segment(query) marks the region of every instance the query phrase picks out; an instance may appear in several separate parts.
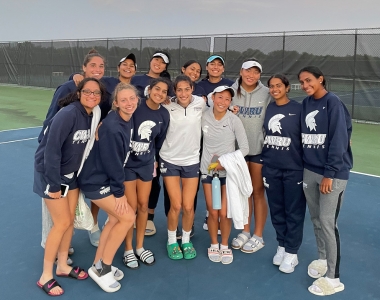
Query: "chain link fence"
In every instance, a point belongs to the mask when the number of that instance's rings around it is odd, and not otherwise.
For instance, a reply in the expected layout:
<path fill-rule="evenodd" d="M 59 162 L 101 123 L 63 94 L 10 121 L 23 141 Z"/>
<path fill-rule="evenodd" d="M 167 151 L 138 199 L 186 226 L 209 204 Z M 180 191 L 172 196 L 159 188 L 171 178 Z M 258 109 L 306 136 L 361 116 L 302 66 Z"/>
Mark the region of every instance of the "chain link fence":
<path fill-rule="evenodd" d="M 154 51 L 158 49 L 166 50 L 170 54 L 171 60 L 169 71 L 173 77 L 179 74 L 181 66 L 189 59 L 199 60 L 204 69 L 206 60 L 211 53 L 222 55 L 226 59 L 225 76 L 231 79 L 237 79 L 243 60 L 253 57 L 257 58 L 263 66 L 262 80 L 264 84 L 273 73 L 285 73 L 292 83 L 291 99 L 302 100 L 305 96 L 298 83 L 297 74 L 302 67 L 309 65 L 316 65 L 323 71 L 326 77 L 329 90 L 337 94 L 349 109 L 353 118 L 368 121 L 380 122 L 380 28 L 374 29 L 349 29 L 345 30 L 286 32 L 201 36 L 163 37 L 129 38 L 90 40 L 69 40 L 35 41 L 0 43 L 0 83 L 54 88 L 66 81 L 71 73 L 80 72 L 84 57 L 93 47 L 107 59 L 106 76 L 117 76 L 116 66 L 121 58 L 132 52 L 137 56 L 138 74 L 146 73 L 149 68 L 149 61 Z"/>

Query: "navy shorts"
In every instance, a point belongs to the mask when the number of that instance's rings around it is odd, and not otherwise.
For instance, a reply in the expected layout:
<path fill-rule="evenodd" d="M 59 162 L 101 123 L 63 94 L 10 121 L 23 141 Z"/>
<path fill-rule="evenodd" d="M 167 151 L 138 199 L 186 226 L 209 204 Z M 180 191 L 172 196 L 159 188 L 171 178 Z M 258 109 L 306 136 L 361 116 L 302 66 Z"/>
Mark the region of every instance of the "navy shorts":
<path fill-rule="evenodd" d="M 153 178 L 154 164 L 150 164 L 137 168 L 129 168 L 125 167 L 124 170 L 125 177 L 125 181 L 133 181 L 139 179 L 145 182 L 152 181 Z"/>
<path fill-rule="evenodd" d="M 182 178 L 198 178 L 199 176 L 199 171 L 200 163 L 198 163 L 188 166 L 178 166 L 165 161 L 164 160 L 160 158 L 159 161 L 160 162 L 159 166 L 161 174 L 163 177 L 172 176 L 178 176 Z"/>
<path fill-rule="evenodd" d="M 208 175 L 203 175 L 202 173 L 201 182 L 207 184 L 211 184 L 212 182 L 213 177 Z M 219 178 L 221 186 L 225 185 L 226 183 L 226 177 L 223 177 Z"/>
<path fill-rule="evenodd" d="M 247 162 L 251 162 L 259 164 L 263 164 L 261 157 L 261 154 L 257 154 L 259 155 L 249 155 L 245 156 L 246 163 Z"/>
<path fill-rule="evenodd" d="M 94 191 L 90 191 L 92 192 L 81 190 L 85 196 L 87 198 L 91 200 L 99 200 L 107 197 L 113 194 L 111 192 L 110 186 L 102 186 L 102 187 Z"/>
<path fill-rule="evenodd" d="M 49 185 L 46 180 L 44 174 L 41 173 L 34 170 L 34 178 L 33 191 L 42 198 L 55 200 L 55 199 L 48 196 L 49 186 Z M 61 175 L 61 184 L 65 184 L 69 186 L 69 190 L 73 190 L 77 188 L 78 188 L 77 177 L 77 172 L 74 172 L 74 173 L 66 175 Z"/>

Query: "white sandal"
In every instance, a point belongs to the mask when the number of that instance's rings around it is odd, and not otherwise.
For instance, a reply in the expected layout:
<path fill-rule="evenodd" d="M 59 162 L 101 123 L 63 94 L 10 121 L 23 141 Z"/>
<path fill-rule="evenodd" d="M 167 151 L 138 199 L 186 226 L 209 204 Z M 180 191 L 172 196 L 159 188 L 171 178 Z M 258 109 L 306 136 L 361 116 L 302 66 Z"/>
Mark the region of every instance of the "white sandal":
<path fill-rule="evenodd" d="M 209 249 L 208 247 L 208 258 L 213 262 L 220 262 L 221 260 L 221 256 L 220 251 L 219 249 L 210 247 Z"/>
<path fill-rule="evenodd" d="M 256 252 L 261 249 L 265 246 L 265 244 L 258 240 L 254 237 L 252 236 L 243 246 L 241 249 L 242 252 L 247 253 L 252 253 Z"/>
<path fill-rule="evenodd" d="M 308 275 L 311 277 L 316 279 L 321 277 L 325 275 L 327 271 L 327 265 L 318 260 L 314 260 L 315 261 L 311 261 L 313 262 L 309 264 L 308 269 Z M 312 269 L 318 272 L 318 274 L 317 275 L 313 275 L 310 271 Z"/>
<path fill-rule="evenodd" d="M 313 295 L 324 296 L 331 295 L 344 290 L 344 285 L 345 284 L 341 283 L 336 287 L 332 287 L 334 286 L 324 277 L 322 277 L 313 282 L 313 284 L 308 289 L 310 293 L 315 294 Z M 319 290 L 315 289 L 318 288 Z"/>
<path fill-rule="evenodd" d="M 220 252 L 221 260 L 222 264 L 229 264 L 233 262 L 233 254 L 231 249 L 223 249 L 225 250 L 220 250 Z"/>
<path fill-rule="evenodd" d="M 237 237 L 232 240 L 231 244 L 231 248 L 236 249 L 241 249 L 244 245 L 249 239 L 245 234 L 241 233 L 239 233 Z"/>
<path fill-rule="evenodd" d="M 121 287 L 121 284 L 117 281 L 115 280 L 114 275 L 112 271 L 102 276 L 98 276 L 96 269 L 94 267 L 90 267 L 88 271 L 89 276 L 98 284 L 100 288 L 101 288 L 106 292 L 110 293 L 118 291 Z"/>

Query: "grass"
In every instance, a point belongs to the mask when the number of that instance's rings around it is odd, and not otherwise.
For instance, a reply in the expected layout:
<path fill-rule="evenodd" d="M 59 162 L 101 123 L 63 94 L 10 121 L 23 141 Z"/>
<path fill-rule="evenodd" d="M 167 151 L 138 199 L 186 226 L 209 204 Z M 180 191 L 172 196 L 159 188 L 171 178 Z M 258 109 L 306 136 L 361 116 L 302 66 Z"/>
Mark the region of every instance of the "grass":
<path fill-rule="evenodd" d="M 26 127 L 41 126 L 44 120 L 54 92 L 53 90 L 20 87 L 14 86 L 0 86 L 0 130 L 11 129 Z M 352 148 L 354 156 L 354 166 L 353 170 L 356 171 L 380 176 L 380 125 L 353 123 Z"/>

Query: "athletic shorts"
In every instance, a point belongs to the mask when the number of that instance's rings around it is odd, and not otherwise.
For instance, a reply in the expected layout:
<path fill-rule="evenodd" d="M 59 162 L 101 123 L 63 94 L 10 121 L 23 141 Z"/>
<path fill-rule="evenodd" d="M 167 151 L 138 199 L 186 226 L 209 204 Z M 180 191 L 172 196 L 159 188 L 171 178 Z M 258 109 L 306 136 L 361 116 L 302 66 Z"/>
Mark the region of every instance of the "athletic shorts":
<path fill-rule="evenodd" d="M 172 176 L 178 176 L 182 178 L 198 178 L 199 174 L 200 163 L 198 163 L 188 166 L 178 166 L 165 161 L 164 160 L 160 158 L 159 161 L 160 162 L 159 166 L 161 174 L 163 177 Z"/>
<path fill-rule="evenodd" d="M 212 182 L 213 177 L 208 175 L 202 175 L 201 180 L 201 182 L 207 184 L 211 184 Z M 225 185 L 226 183 L 226 177 L 223 177 L 219 178 L 221 186 Z"/>
<path fill-rule="evenodd" d="M 48 193 L 49 189 L 49 185 L 46 180 L 45 176 L 41 173 L 34 170 L 34 178 L 33 191 L 42 198 L 56 200 L 56 199 L 49 197 L 47 193 Z M 73 190 L 77 188 L 78 188 L 77 179 L 77 172 L 76 172 L 66 175 L 61 175 L 61 184 L 65 184 L 69 186 L 69 190 Z"/>
<path fill-rule="evenodd" d="M 257 154 L 259 155 L 249 155 L 245 156 L 246 163 L 247 162 L 251 162 L 261 164 L 263 164 L 261 157 L 261 154 Z"/>
<path fill-rule="evenodd" d="M 94 191 L 89 192 L 87 191 L 81 190 L 85 196 L 87 198 L 91 200 L 99 200 L 107 197 L 113 194 L 111 192 L 110 186 L 102 186 L 102 187 Z"/>
<path fill-rule="evenodd" d="M 125 181 L 133 181 L 139 179 L 145 182 L 152 181 L 153 178 L 154 164 L 150 164 L 141 167 L 135 168 L 129 168 L 125 167 L 124 170 L 125 177 Z"/>

